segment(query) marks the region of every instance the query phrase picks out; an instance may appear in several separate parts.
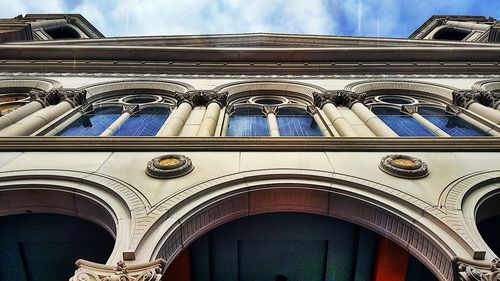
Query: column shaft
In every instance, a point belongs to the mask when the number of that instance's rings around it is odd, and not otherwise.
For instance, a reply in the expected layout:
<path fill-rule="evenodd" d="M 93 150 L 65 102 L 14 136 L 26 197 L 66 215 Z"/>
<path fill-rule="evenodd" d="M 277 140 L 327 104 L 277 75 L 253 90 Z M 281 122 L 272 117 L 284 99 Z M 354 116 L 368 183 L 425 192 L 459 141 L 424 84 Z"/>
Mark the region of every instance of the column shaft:
<path fill-rule="evenodd" d="M 230 116 L 227 112 L 227 109 L 224 115 L 224 121 L 221 133 L 221 136 L 227 136 L 227 133 L 230 120 Z"/>
<path fill-rule="evenodd" d="M 328 129 L 321 118 L 322 117 L 318 114 L 320 113 L 313 113 L 312 116 L 314 119 L 316 123 L 320 129 L 324 137 L 325 136 L 331 136 L 331 135 Z"/>
<path fill-rule="evenodd" d="M 269 113 L 267 114 L 267 118 L 269 129 L 269 133 L 271 137 L 280 137 L 279 128 L 277 121 L 276 115 L 273 113 Z"/>
<path fill-rule="evenodd" d="M 57 126 L 48 132 L 43 135 L 48 136 L 53 136 L 55 135 L 66 128 L 83 115 L 81 112 L 76 112 Z"/>
<path fill-rule="evenodd" d="M 339 111 L 335 105 L 332 103 L 328 102 L 323 105 L 322 109 L 332 124 L 341 136 L 353 137 L 358 135 L 357 133 L 351 125 L 346 119 Z"/>
<path fill-rule="evenodd" d="M 356 115 L 378 136 L 385 137 L 397 137 L 398 135 L 388 126 L 381 120 L 370 110 L 364 105 L 360 102 L 355 102 L 351 108 Z"/>
<path fill-rule="evenodd" d="M 0 130 L 5 128 L 28 116 L 33 113 L 43 108 L 43 106 L 41 102 L 35 101 L 33 101 L 15 110 L 10 112 L 5 115 L 0 117 Z"/>
<path fill-rule="evenodd" d="M 204 116 L 197 134 L 197 136 L 214 136 L 221 108 L 219 104 L 215 102 L 211 102 L 207 107 Z"/>
<path fill-rule="evenodd" d="M 442 137 L 450 137 L 450 135 L 449 135 L 438 127 L 426 119 L 418 113 L 414 112 L 415 113 L 411 113 L 411 116 L 428 129 L 432 131 L 435 134 Z"/>
<path fill-rule="evenodd" d="M 500 111 L 483 105 L 477 102 L 473 102 L 466 108 L 473 112 L 489 120 L 498 125 L 500 125 Z"/>
<path fill-rule="evenodd" d="M 110 136 L 127 120 L 131 115 L 130 113 L 126 111 L 121 114 L 119 118 L 114 121 L 107 129 L 100 134 L 100 136 Z"/>
<path fill-rule="evenodd" d="M 5 128 L 0 131 L 0 136 L 26 136 L 31 134 L 38 130 L 66 112 L 72 109 L 72 105 L 69 101 L 63 101 L 56 105 L 52 106 L 46 107 L 20 120 L 14 124 Z"/>
<path fill-rule="evenodd" d="M 177 136 L 182 129 L 186 121 L 190 114 L 193 107 L 188 102 L 182 102 L 178 107 L 173 114 L 172 118 L 168 118 L 166 124 L 161 129 L 156 136 Z"/>

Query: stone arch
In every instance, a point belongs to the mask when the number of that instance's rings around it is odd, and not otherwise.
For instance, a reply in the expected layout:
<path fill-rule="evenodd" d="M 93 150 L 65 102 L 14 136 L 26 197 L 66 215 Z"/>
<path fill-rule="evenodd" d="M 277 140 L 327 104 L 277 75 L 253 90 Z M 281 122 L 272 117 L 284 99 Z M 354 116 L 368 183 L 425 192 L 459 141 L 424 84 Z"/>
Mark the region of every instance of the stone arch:
<path fill-rule="evenodd" d="M 472 87 L 472 89 L 478 90 L 481 91 L 499 91 L 500 89 L 500 80 L 483 80 L 475 83 Z"/>
<path fill-rule="evenodd" d="M 448 220 L 456 222 L 455 224 L 460 226 L 456 231 L 460 237 L 470 245 L 475 259 L 489 261 L 496 256 L 489 248 L 484 241 L 477 228 L 476 223 L 476 213 L 479 206 L 485 199 L 493 195 L 500 193 L 500 171 L 483 171 L 470 174 L 458 179 L 446 188 L 440 197 L 439 202 L 440 208 L 446 210 L 446 216 Z"/>
<path fill-rule="evenodd" d="M 50 90 L 61 88 L 61 84 L 57 81 L 51 79 L 39 78 L 7 78 L 3 79 L 0 79 L 0 88 L 29 88 L 47 91 L 52 91 Z"/>
<path fill-rule="evenodd" d="M 146 239 L 158 241 L 149 259 L 160 257 L 166 259 L 169 265 L 179 252 L 200 236 L 218 226 L 233 220 L 254 214 L 276 212 L 301 212 L 329 216 L 345 220 L 370 229 L 388 238 L 407 250 L 429 268 L 441 280 L 453 280 L 453 271 L 452 258 L 455 254 L 447 244 L 444 237 L 439 237 L 428 228 L 435 227 L 434 222 L 422 220 L 423 208 L 406 203 L 400 198 L 408 198 L 407 194 L 392 193 L 391 204 L 381 203 L 387 200 L 389 187 L 344 175 L 316 171 L 294 170 L 273 170 L 248 172 L 217 179 L 212 182 L 207 182 L 180 192 L 163 202 L 161 206 L 169 209 L 163 217 L 163 221 L 159 220 L 151 227 L 152 231 L 146 235 Z M 214 189 L 212 193 L 205 192 L 212 185 Z"/>
<path fill-rule="evenodd" d="M 312 84 L 305 83 L 292 81 L 270 80 L 258 80 L 256 81 L 249 81 L 235 82 L 222 85 L 215 88 L 214 91 L 221 93 L 228 92 L 228 100 L 232 100 L 241 96 L 237 93 L 252 91 L 268 90 L 283 91 L 289 92 L 299 98 L 305 99 L 312 103 L 313 101 L 313 92 L 326 92 L 326 89 Z"/>
<path fill-rule="evenodd" d="M 149 204 L 144 197 L 130 186 L 106 176 L 82 172 L 61 170 L 22 170 L 0 173 L 0 216 L 27 213 L 51 213 L 68 215 L 86 219 L 99 225 L 108 231 L 115 239 L 115 245 L 107 263 L 112 264 L 119 260 L 133 256 L 132 244 L 139 234 L 140 230 L 136 229 L 135 224 L 146 216 L 146 209 Z"/>
<path fill-rule="evenodd" d="M 139 89 L 144 90 L 151 90 L 163 92 L 174 92 L 185 93 L 189 91 L 194 89 L 191 85 L 184 83 L 175 81 L 161 80 L 122 80 L 118 81 L 107 82 L 90 85 L 79 88 L 87 91 L 87 99 L 90 101 L 94 101 L 98 99 L 103 97 L 104 94 L 111 92 L 123 92 L 134 93 L 134 91 Z"/>
<path fill-rule="evenodd" d="M 448 103 L 452 103 L 452 93 L 459 89 L 448 86 L 434 83 L 416 81 L 404 80 L 369 80 L 365 81 L 361 81 L 349 84 L 344 89 L 358 93 L 362 93 L 373 90 L 393 89 L 400 90 L 404 90 L 428 93 L 431 96 L 423 96 L 426 97 L 431 97 Z"/>

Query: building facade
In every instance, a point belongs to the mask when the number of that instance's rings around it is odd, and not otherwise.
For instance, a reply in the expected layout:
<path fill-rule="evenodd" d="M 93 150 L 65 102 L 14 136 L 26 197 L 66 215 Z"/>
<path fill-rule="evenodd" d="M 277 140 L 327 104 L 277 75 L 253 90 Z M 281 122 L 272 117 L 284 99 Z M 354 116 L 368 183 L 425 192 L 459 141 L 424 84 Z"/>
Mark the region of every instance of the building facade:
<path fill-rule="evenodd" d="M 0 65 L 0 280 L 174 280 L 498 280 L 500 275 L 499 244 L 500 200 L 500 69 L 499 22 L 489 17 L 433 16 L 407 39 L 271 34 L 254 34 L 105 38 L 80 15 L 28 15 L 0 21 Z"/>

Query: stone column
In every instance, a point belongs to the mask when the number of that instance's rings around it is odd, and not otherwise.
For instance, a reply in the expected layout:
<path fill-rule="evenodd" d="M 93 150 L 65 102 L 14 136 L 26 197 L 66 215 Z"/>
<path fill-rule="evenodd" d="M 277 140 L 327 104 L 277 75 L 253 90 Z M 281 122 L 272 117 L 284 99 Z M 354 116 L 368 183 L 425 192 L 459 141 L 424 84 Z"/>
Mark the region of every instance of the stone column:
<path fill-rule="evenodd" d="M 226 107 L 226 110 L 224 114 L 224 120 L 221 132 L 221 136 L 227 136 L 228 128 L 230 119 L 230 115 L 234 112 L 234 108 L 233 106 L 230 106 Z"/>
<path fill-rule="evenodd" d="M 68 118 L 51 130 L 44 134 L 46 136 L 52 136 L 56 135 L 74 122 L 82 116 L 88 114 L 88 113 L 93 111 L 93 107 L 91 103 L 81 107 L 78 111 L 74 113 Z"/>
<path fill-rule="evenodd" d="M 207 100 L 207 95 L 202 91 L 191 91 L 186 93 L 176 93 L 175 96 L 178 101 L 178 105 L 175 111 L 171 117 L 169 116 L 164 124 L 157 134 L 157 136 L 177 136 L 182 129 L 192 110 L 196 105 L 205 104 Z"/>
<path fill-rule="evenodd" d="M 362 102 L 366 96 L 364 94 L 352 93 L 345 93 L 343 97 L 351 110 L 370 128 L 370 130 L 378 136 L 385 137 L 398 137 L 398 135 L 388 126 L 381 120 L 369 109 Z"/>
<path fill-rule="evenodd" d="M 159 259 L 149 262 L 140 264 L 136 264 L 128 266 L 123 261 L 119 261 L 116 266 L 113 266 L 95 263 L 80 259 L 76 263 L 77 269 L 73 277 L 70 278 L 69 281 L 79 281 L 83 280 L 90 281 L 109 281 L 113 280 L 130 281 L 159 281 L 161 280 L 166 269 L 166 261 L 163 259 Z"/>
<path fill-rule="evenodd" d="M 27 136 L 47 125 L 55 119 L 59 117 L 73 108 L 85 102 L 86 91 L 62 90 L 57 90 L 48 94 L 46 99 L 47 99 L 48 106 L 42 109 L 37 111 L 0 131 L 0 136 Z"/>
<path fill-rule="evenodd" d="M 227 99 L 227 93 L 214 93 L 208 96 L 208 105 L 205 112 L 204 116 L 197 134 L 197 136 L 214 136 L 217 124 L 218 119 L 220 114 L 221 108 L 225 106 Z"/>
<path fill-rule="evenodd" d="M 458 106 L 462 107 L 471 111 L 489 120 L 496 125 L 500 125 L 500 111 L 482 104 L 487 102 L 487 97 L 492 95 L 490 93 L 469 91 L 454 91 L 453 94 L 453 103 Z"/>
<path fill-rule="evenodd" d="M 354 129 L 344 116 L 340 113 L 335 104 L 336 100 L 340 100 L 340 92 L 330 92 L 326 94 L 314 93 L 315 105 L 321 108 L 340 135 L 340 136 L 353 137 L 358 136 L 357 132 Z"/>
<path fill-rule="evenodd" d="M 308 106 L 307 108 L 307 112 L 313 117 L 316 123 L 320 129 L 324 137 L 325 136 L 332 136 L 329 131 L 327 127 L 322 120 L 318 110 L 316 106 Z"/>
<path fill-rule="evenodd" d="M 128 105 L 130 106 L 124 106 L 123 109 L 122 114 L 105 130 L 99 135 L 102 136 L 110 136 L 114 133 L 115 133 L 118 128 L 133 114 L 139 111 L 139 107 L 137 105 L 133 106 Z"/>
<path fill-rule="evenodd" d="M 0 130 L 5 128 L 28 116 L 37 111 L 41 109 L 47 105 L 46 97 L 48 94 L 48 92 L 41 90 L 31 90 L 30 93 L 30 102 L 17 109 L 6 114 L 0 117 Z"/>
<path fill-rule="evenodd" d="M 403 106 L 402 108 L 404 112 L 406 112 L 409 114 L 421 124 L 435 134 L 435 135 L 443 137 L 451 137 L 448 134 L 422 116 L 417 112 L 417 108 L 413 106 Z"/>
<path fill-rule="evenodd" d="M 267 116 L 267 120 L 268 124 L 269 134 L 272 137 L 278 137 L 280 136 L 279 127 L 278 125 L 276 116 L 278 112 L 278 107 L 274 106 L 267 106 L 263 107 L 263 113 Z"/>

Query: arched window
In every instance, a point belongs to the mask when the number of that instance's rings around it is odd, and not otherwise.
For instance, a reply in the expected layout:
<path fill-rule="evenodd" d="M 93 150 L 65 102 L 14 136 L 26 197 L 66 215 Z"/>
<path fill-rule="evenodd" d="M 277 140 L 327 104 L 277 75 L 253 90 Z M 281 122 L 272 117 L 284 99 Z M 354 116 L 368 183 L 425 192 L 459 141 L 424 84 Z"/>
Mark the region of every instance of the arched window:
<path fill-rule="evenodd" d="M 374 113 L 395 132 L 400 136 L 419 136 L 426 137 L 435 136 L 438 129 L 450 136 L 489 136 L 489 135 L 460 117 L 460 116 L 450 113 L 445 110 L 445 104 L 438 101 L 419 96 L 419 92 L 414 95 L 410 93 L 405 96 L 398 94 L 387 94 L 368 97 L 367 104 L 371 106 Z"/>
<path fill-rule="evenodd" d="M 265 116 L 260 108 L 250 107 L 242 107 L 234 110 L 229 119 L 228 129 L 227 136 L 250 137 L 265 136 L 269 136 L 269 128 L 266 116 Z"/>
<path fill-rule="evenodd" d="M 44 31 L 52 38 L 56 40 L 59 39 L 77 39 L 81 38 L 80 34 L 77 31 L 73 26 L 67 25 L 64 25 L 53 28 L 45 28 Z"/>
<path fill-rule="evenodd" d="M 467 30 L 463 29 L 448 27 L 444 27 L 439 30 L 434 34 L 433 39 L 440 40 L 463 41 L 461 40 L 465 39 L 471 32 L 471 30 Z"/>
<path fill-rule="evenodd" d="M 0 90 L 0 117 L 10 112 L 15 110 L 29 102 L 29 96 L 28 94 L 31 89 L 23 88 L 5 88 Z"/>
<path fill-rule="evenodd" d="M 280 108 L 277 116 L 277 120 L 281 137 L 282 136 L 322 136 L 322 133 L 316 122 L 313 117 L 309 114 L 304 109 L 291 107 L 286 107 L 284 108 Z"/>
<path fill-rule="evenodd" d="M 79 117 L 55 135 L 62 136 L 108 136 L 111 134 L 113 136 L 155 136 L 167 119 L 170 112 L 170 108 L 175 105 L 175 101 L 172 97 L 146 94 L 117 96 L 97 101 L 92 104 L 94 110 Z M 126 107 L 131 107 L 125 115 Z"/>
<path fill-rule="evenodd" d="M 377 106 L 372 108 L 372 111 L 385 123 L 400 136 L 434 136 L 434 134 L 410 115 L 404 113 L 399 109 L 391 107 L 383 106 Z"/>
<path fill-rule="evenodd" d="M 458 116 L 451 114 L 440 108 L 428 106 L 422 106 L 418 108 L 418 113 L 424 117 L 432 123 L 451 136 L 487 136 L 489 135 L 478 128 L 467 122 Z"/>
<path fill-rule="evenodd" d="M 107 128 L 121 115 L 122 111 L 121 107 L 113 106 L 115 107 L 103 107 L 97 108 L 92 112 L 81 116 L 67 127 L 63 130 L 58 133 L 57 136 L 98 136 Z"/>
<path fill-rule="evenodd" d="M 150 107 L 141 109 L 136 113 L 131 115 L 113 134 L 113 136 L 155 136 L 166 120 L 169 115 L 169 109 L 164 107 Z"/>

